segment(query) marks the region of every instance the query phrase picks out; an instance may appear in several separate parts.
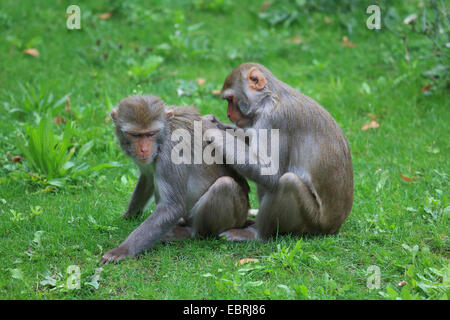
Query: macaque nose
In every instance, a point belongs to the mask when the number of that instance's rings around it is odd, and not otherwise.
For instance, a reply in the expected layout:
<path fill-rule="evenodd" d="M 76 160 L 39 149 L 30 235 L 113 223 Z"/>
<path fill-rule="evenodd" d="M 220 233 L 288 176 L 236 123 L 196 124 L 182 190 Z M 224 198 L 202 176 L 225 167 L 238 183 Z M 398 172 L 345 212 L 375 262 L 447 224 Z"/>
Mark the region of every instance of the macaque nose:
<path fill-rule="evenodd" d="M 150 151 L 148 147 L 143 146 L 138 150 L 140 151 L 139 154 L 140 157 L 148 157 L 150 155 Z"/>

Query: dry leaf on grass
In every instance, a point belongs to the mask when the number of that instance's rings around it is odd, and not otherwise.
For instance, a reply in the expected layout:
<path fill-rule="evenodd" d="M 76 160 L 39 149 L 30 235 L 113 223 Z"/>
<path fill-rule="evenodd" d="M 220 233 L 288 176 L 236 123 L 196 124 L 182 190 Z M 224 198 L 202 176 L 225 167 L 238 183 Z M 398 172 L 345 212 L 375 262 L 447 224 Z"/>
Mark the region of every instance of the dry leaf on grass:
<path fill-rule="evenodd" d="M 215 95 L 220 95 L 221 91 L 219 90 L 212 90 L 212 94 Z"/>
<path fill-rule="evenodd" d="M 403 280 L 402 281 L 398 283 L 398 287 L 402 287 L 408 284 L 409 283 Z"/>
<path fill-rule="evenodd" d="M 302 38 L 300 36 L 296 36 L 291 38 L 290 38 L 286 40 L 287 42 L 295 44 L 300 44 L 302 42 Z"/>
<path fill-rule="evenodd" d="M 39 57 L 40 55 L 39 51 L 37 49 L 33 48 L 28 48 L 30 49 L 26 49 L 23 51 L 24 53 L 35 57 Z"/>
<path fill-rule="evenodd" d="M 202 86 L 206 83 L 206 80 L 203 78 L 199 78 L 195 79 L 196 83 L 201 87 Z"/>
<path fill-rule="evenodd" d="M 12 162 L 19 162 L 24 160 L 24 157 L 23 157 L 19 155 L 15 156 L 14 155 L 11 159 Z"/>
<path fill-rule="evenodd" d="M 373 120 L 368 123 L 364 124 L 361 128 L 361 130 L 365 131 L 365 130 L 378 128 L 381 125 L 375 121 Z"/>
<path fill-rule="evenodd" d="M 235 263 L 235 266 L 241 265 L 251 262 L 258 260 L 254 258 L 242 258 L 244 259 L 240 259 L 240 261 Z"/>
<path fill-rule="evenodd" d="M 414 13 L 415 14 L 411 14 L 406 17 L 403 21 L 404 24 L 409 24 L 414 23 L 418 16 Z"/>
<path fill-rule="evenodd" d="M 423 87 L 422 87 L 421 91 L 422 89 L 422 93 L 423 93 L 429 90 L 432 86 L 432 84 L 428 84 L 426 85 Z"/>
<path fill-rule="evenodd" d="M 324 17 L 324 21 L 326 24 L 330 24 L 332 21 L 332 19 L 327 16 Z"/>
<path fill-rule="evenodd" d="M 262 12 L 266 11 L 268 7 L 273 3 L 269 1 L 267 1 L 263 3 L 261 7 L 260 12 Z"/>
<path fill-rule="evenodd" d="M 63 116 L 59 115 L 55 117 L 53 121 L 54 121 L 54 123 L 58 125 L 63 124 L 67 123 L 66 122 L 66 121 Z"/>
<path fill-rule="evenodd" d="M 351 42 L 351 40 L 350 42 L 347 36 L 345 36 L 342 38 L 343 42 L 343 46 L 345 47 L 349 47 L 353 48 L 356 47 L 356 44 Z"/>
<path fill-rule="evenodd" d="M 65 97 L 66 101 L 65 111 L 69 113 L 70 113 L 71 109 L 71 105 L 70 98 L 68 95 Z"/>
<path fill-rule="evenodd" d="M 107 12 L 105 13 L 99 14 L 98 17 L 103 20 L 109 19 L 111 16 L 111 12 Z"/>
<path fill-rule="evenodd" d="M 415 181 L 418 178 L 414 177 L 409 177 L 402 175 L 404 174 L 399 173 L 399 175 L 404 181 L 409 182 Z"/>

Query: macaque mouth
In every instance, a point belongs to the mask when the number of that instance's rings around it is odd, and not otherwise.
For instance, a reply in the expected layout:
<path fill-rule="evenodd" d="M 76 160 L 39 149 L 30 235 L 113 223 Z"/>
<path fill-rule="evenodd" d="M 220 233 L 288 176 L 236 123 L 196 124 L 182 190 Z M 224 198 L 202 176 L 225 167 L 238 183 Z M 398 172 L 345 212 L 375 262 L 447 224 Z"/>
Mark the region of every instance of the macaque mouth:
<path fill-rule="evenodd" d="M 141 162 L 146 162 L 150 160 L 151 156 L 149 155 L 145 157 L 142 157 L 138 156 L 138 160 Z"/>

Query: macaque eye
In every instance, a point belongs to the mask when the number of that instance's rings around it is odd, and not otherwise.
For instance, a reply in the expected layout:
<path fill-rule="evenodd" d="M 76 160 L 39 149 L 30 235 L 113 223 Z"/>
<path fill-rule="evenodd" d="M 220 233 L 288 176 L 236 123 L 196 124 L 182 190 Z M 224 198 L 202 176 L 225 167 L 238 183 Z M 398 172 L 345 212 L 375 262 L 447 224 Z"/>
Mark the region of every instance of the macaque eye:
<path fill-rule="evenodd" d="M 134 138 L 138 138 L 142 136 L 142 134 L 133 132 L 124 132 L 125 134 L 129 136 Z"/>
<path fill-rule="evenodd" d="M 229 96 L 225 97 L 225 100 L 227 100 L 227 102 L 232 103 L 233 101 L 233 96 Z"/>
<path fill-rule="evenodd" d="M 159 130 L 153 130 L 155 131 L 151 131 L 145 134 L 146 137 L 152 137 L 156 136 L 159 132 Z"/>

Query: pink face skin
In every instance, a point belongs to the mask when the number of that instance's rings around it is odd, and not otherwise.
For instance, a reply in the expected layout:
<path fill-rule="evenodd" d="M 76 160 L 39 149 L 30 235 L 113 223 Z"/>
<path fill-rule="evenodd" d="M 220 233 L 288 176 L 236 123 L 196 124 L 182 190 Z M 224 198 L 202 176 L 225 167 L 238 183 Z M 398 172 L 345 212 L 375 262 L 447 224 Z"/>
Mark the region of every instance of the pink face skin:
<path fill-rule="evenodd" d="M 227 116 L 231 122 L 235 123 L 238 127 L 244 127 L 249 124 L 250 120 L 244 117 L 240 110 L 236 107 L 233 101 L 233 96 L 231 96 L 226 99 L 228 101 L 228 105 Z"/>
<path fill-rule="evenodd" d="M 154 149 L 154 142 L 160 130 L 149 131 L 151 130 L 134 130 L 134 131 L 126 133 L 129 138 L 133 143 L 133 150 L 137 160 L 143 163 L 149 162 Z"/>

